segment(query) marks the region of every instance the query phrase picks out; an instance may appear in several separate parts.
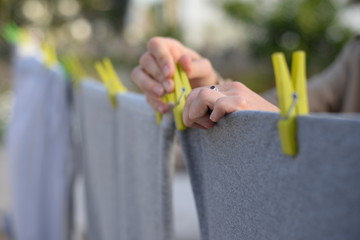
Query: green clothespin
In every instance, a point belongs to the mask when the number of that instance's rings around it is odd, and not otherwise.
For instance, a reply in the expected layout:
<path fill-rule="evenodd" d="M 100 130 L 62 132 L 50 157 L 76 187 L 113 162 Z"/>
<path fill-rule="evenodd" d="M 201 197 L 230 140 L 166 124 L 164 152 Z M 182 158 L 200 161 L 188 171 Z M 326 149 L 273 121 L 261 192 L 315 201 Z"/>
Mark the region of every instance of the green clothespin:
<path fill-rule="evenodd" d="M 99 75 L 101 80 L 107 89 L 110 100 L 114 108 L 118 107 L 117 106 L 116 95 L 118 93 L 128 92 L 127 88 L 123 85 L 114 68 L 110 60 L 111 59 L 106 58 L 101 62 L 96 62 L 95 64 L 95 68 Z"/>
<path fill-rule="evenodd" d="M 283 53 L 274 53 L 272 56 L 273 65 L 275 74 L 278 97 L 279 101 L 280 113 L 282 119 L 278 121 L 278 126 L 282 149 L 284 154 L 294 156 L 297 154 L 298 150 L 296 135 L 296 116 L 308 114 L 309 111 L 308 104 L 306 81 L 305 58 L 305 52 L 301 51 L 297 51 L 293 55 L 292 73 L 291 78 L 285 58 Z"/>
<path fill-rule="evenodd" d="M 20 30 L 16 23 L 12 22 L 6 24 L 3 30 L 3 32 L 2 34 L 5 40 L 9 43 L 14 45 L 18 43 L 20 36 Z"/>
<path fill-rule="evenodd" d="M 174 92 L 168 94 L 163 97 L 163 101 L 174 105 L 173 109 L 172 109 L 175 122 L 175 123 L 177 130 L 181 131 L 186 129 L 186 127 L 183 122 L 182 115 L 186 99 L 189 93 L 190 93 L 192 89 L 186 74 L 179 64 L 177 64 L 175 68 L 174 81 L 175 87 Z M 157 112 L 156 115 L 157 123 L 160 124 L 162 119 L 162 114 Z"/>

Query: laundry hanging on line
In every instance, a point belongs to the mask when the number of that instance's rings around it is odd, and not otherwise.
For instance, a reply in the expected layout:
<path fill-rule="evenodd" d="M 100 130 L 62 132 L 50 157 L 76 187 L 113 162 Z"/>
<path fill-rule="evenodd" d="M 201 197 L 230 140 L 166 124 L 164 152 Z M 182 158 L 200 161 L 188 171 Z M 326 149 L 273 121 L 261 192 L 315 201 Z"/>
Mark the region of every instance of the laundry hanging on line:
<path fill-rule="evenodd" d="M 70 214 L 71 191 L 71 185 L 73 170 L 73 164 L 70 133 L 69 88 L 65 75 L 59 65 L 50 68 L 44 65 L 39 51 L 34 51 L 29 53 L 23 52 L 19 46 L 14 56 L 13 83 L 15 94 L 15 101 L 7 133 L 7 148 L 10 161 L 11 181 L 13 192 L 13 218 L 15 237 L 19 240 L 60 240 L 69 239 L 71 212 Z"/>
<path fill-rule="evenodd" d="M 229 239 L 265 240 L 278 239 L 317 239 L 322 240 L 349 239 L 354 240 L 360 238 L 360 185 L 360 117 L 352 119 L 342 118 L 337 115 L 311 115 L 298 117 L 298 140 L 299 152 L 295 158 L 282 154 L 276 124 L 279 119 L 278 114 L 267 112 L 239 111 L 226 116 L 211 130 L 190 129 L 181 133 L 181 143 L 186 157 L 196 201 L 202 236 L 202 240 Z"/>
<path fill-rule="evenodd" d="M 171 176 L 173 164 L 171 155 L 174 142 L 174 128 L 171 121 L 165 119 L 161 126 L 156 125 L 155 114 L 146 101 L 143 95 L 132 93 L 125 93 L 116 95 L 117 106 L 115 110 L 109 99 L 105 87 L 101 84 L 96 82 L 84 81 L 77 93 L 81 95 L 84 145 L 84 157 L 85 187 L 88 207 L 87 207 L 90 238 L 105 239 L 172 239 L 173 233 L 171 194 Z"/>

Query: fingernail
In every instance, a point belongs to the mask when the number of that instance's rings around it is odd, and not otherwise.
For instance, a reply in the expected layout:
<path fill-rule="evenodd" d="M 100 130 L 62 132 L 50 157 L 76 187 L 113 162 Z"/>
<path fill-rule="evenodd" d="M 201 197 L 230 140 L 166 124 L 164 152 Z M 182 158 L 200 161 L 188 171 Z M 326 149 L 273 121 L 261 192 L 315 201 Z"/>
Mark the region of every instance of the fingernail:
<path fill-rule="evenodd" d="M 153 89 L 153 91 L 156 95 L 161 96 L 162 96 L 164 92 L 164 88 L 163 88 L 160 86 L 155 86 Z"/>
<path fill-rule="evenodd" d="M 169 92 L 171 91 L 171 86 L 169 81 L 166 81 L 162 83 L 166 91 Z"/>
<path fill-rule="evenodd" d="M 210 117 L 209 117 L 211 121 L 216 122 L 214 120 L 214 116 L 213 111 L 210 115 Z"/>
<path fill-rule="evenodd" d="M 169 69 L 168 65 L 165 65 L 163 68 L 163 72 L 166 77 L 168 76 L 170 72 L 170 67 Z"/>

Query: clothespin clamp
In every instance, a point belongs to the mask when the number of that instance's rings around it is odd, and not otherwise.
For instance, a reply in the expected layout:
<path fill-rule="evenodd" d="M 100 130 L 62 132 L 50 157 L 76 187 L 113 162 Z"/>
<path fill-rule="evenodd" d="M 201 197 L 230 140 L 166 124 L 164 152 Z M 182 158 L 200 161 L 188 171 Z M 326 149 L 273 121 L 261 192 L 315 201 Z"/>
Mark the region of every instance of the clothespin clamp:
<path fill-rule="evenodd" d="M 8 23 L 7 23 L 4 28 L 2 34 L 5 40 L 9 43 L 14 45 L 14 44 L 18 43 L 20 36 L 20 30 L 16 23 L 12 22 Z"/>
<path fill-rule="evenodd" d="M 48 40 L 49 41 L 45 41 L 42 45 L 42 49 L 44 58 L 44 62 L 46 66 L 51 67 L 55 66 L 58 62 L 58 59 L 55 46 L 53 42 Z"/>
<path fill-rule="evenodd" d="M 61 59 L 61 61 L 67 73 L 70 75 L 73 82 L 73 84 L 75 87 L 79 87 L 81 80 L 85 78 L 86 76 L 86 72 L 81 63 L 79 59 L 73 56 L 66 56 Z"/>
<path fill-rule="evenodd" d="M 1 35 L 4 37 L 4 38 L 9 44 L 21 46 L 22 52 L 32 52 L 30 51 L 34 49 L 34 40 L 28 29 L 24 28 L 20 28 L 15 22 L 11 22 L 6 24 Z"/>
<path fill-rule="evenodd" d="M 110 60 L 110 59 L 106 58 L 101 62 L 102 61 L 95 62 L 95 68 L 99 75 L 101 80 L 107 89 L 110 100 L 114 108 L 118 107 L 117 106 L 116 95 L 118 93 L 123 93 L 128 91 L 127 89 L 122 83 L 120 79 L 116 73 L 115 69 Z"/>
<path fill-rule="evenodd" d="M 179 131 L 185 130 L 186 128 L 185 124 L 183 123 L 182 116 L 183 110 L 187 96 L 191 91 L 191 86 L 188 79 L 186 74 L 179 64 L 177 64 L 175 70 L 174 79 L 174 83 L 175 87 L 174 92 L 168 94 L 163 97 L 163 101 L 165 102 L 173 105 L 173 109 L 172 109 L 176 127 Z M 158 125 L 159 124 L 161 123 L 162 119 L 162 114 L 157 112 L 156 115 Z"/>
<path fill-rule="evenodd" d="M 18 33 L 18 38 L 17 42 L 18 42 L 23 45 L 27 45 L 27 48 L 30 44 L 30 47 L 33 43 L 34 45 L 34 40 L 32 35 L 28 29 L 24 28 L 19 28 Z"/>
<path fill-rule="evenodd" d="M 272 56 L 273 65 L 275 74 L 277 89 L 280 111 L 281 119 L 278 123 L 278 126 L 282 149 L 284 154 L 294 156 L 297 154 L 298 150 L 296 135 L 296 117 L 299 115 L 305 115 L 309 112 L 306 83 L 305 56 L 305 52 L 301 51 L 295 51 L 293 57 L 291 77 L 288 69 L 285 58 L 283 53 L 274 53 Z"/>

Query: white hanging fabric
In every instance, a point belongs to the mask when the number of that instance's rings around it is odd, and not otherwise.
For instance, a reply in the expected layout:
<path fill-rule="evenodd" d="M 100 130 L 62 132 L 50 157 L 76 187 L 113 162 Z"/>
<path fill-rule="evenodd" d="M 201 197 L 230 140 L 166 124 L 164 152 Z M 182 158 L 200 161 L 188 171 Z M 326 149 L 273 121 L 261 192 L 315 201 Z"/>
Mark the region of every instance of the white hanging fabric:
<path fill-rule="evenodd" d="M 72 170 L 69 105 L 68 98 L 69 88 L 64 74 L 58 65 L 51 68 L 44 66 L 39 55 L 21 55 L 18 50 L 15 56 L 13 73 L 14 81 L 15 103 L 9 125 L 7 140 L 7 149 L 10 161 L 11 179 L 13 191 L 13 209 L 15 237 L 19 240 L 65 240 L 69 239 L 70 210 Z"/>

